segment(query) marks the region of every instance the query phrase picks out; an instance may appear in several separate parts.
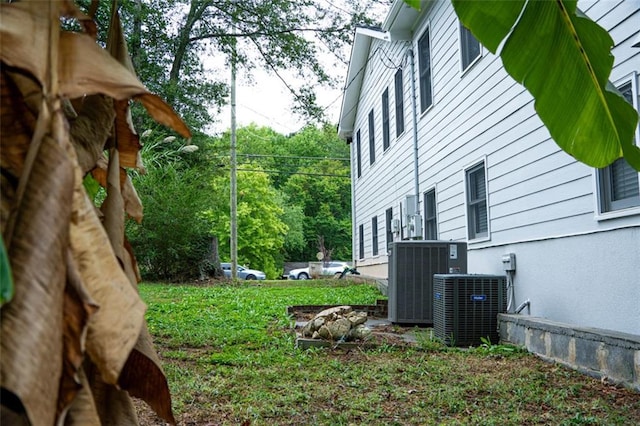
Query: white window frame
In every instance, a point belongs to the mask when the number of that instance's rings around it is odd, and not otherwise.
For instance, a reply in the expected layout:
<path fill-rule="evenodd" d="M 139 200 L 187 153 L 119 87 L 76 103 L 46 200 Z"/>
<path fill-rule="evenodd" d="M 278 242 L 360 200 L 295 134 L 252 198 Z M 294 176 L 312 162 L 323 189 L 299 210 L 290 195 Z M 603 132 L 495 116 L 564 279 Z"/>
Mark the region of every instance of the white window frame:
<path fill-rule="evenodd" d="M 360 224 L 358 228 L 358 259 L 360 260 L 364 260 L 365 258 L 365 250 L 364 229 L 364 224 Z"/>
<path fill-rule="evenodd" d="M 376 161 L 375 130 L 375 113 L 373 107 L 367 116 L 368 128 L 369 155 L 369 165 L 370 167 L 374 165 Z"/>
<path fill-rule="evenodd" d="M 372 257 L 376 257 L 379 256 L 379 229 L 378 216 L 376 215 L 371 218 L 372 231 L 371 232 L 372 253 Z"/>
<path fill-rule="evenodd" d="M 420 110 L 420 117 L 425 115 L 434 107 L 435 101 L 435 97 L 433 85 L 433 42 L 432 33 L 429 21 L 420 31 L 420 36 L 416 38 L 415 46 L 416 58 L 417 66 L 416 68 L 417 76 L 411 76 L 411 78 L 417 78 L 417 91 L 416 95 L 418 98 L 416 101 Z M 422 97 L 420 67 L 420 40 L 428 30 L 430 66 L 430 79 L 429 83 L 430 85 L 431 103 L 422 112 Z"/>
<path fill-rule="evenodd" d="M 486 156 L 472 163 L 463 169 L 463 178 L 462 180 L 464 188 L 465 223 L 467 231 L 467 238 L 469 243 L 477 243 L 491 240 L 491 223 L 489 199 L 488 170 L 487 158 Z M 469 221 L 470 217 L 469 213 L 468 174 L 469 171 L 477 167 L 482 164 L 484 168 L 485 192 L 485 200 L 487 220 L 487 230 L 486 235 L 474 236 L 472 239 Z"/>
<path fill-rule="evenodd" d="M 390 88 L 386 87 L 381 96 L 381 110 L 382 132 L 382 139 L 383 153 L 389 150 L 391 145 L 391 129 L 390 127 L 391 123 L 390 108 L 389 93 L 389 89 Z M 385 96 L 386 98 L 386 104 L 385 101 Z"/>
<path fill-rule="evenodd" d="M 356 150 L 355 148 L 356 154 L 356 176 L 358 179 L 361 178 L 362 174 L 362 160 L 361 137 L 361 133 L 359 128 L 356 133 Z"/>
<path fill-rule="evenodd" d="M 640 214 L 640 206 L 635 206 L 608 211 L 602 211 L 604 188 L 603 190 L 601 183 L 600 169 L 594 168 L 592 173 L 593 177 L 593 184 L 595 189 L 594 194 L 595 213 L 594 218 L 596 221 L 600 221 Z M 635 71 L 619 79 L 612 84 L 616 87 L 620 87 L 627 83 L 631 82 L 633 97 L 632 95 L 633 106 L 637 111 L 639 108 L 639 98 L 640 94 L 638 86 L 638 73 Z M 640 143 L 640 124 L 635 133 L 635 144 Z M 638 176 L 640 186 L 640 172 Z"/>
<path fill-rule="evenodd" d="M 404 133 L 406 129 L 406 124 L 404 86 L 405 73 L 403 68 L 399 68 L 394 75 L 394 99 L 395 121 L 396 138 L 401 137 Z M 401 79 L 400 83 L 400 87 L 398 89 L 397 82 L 397 77 L 399 73 Z M 402 125 L 402 130 L 400 133 L 398 130 L 398 122 L 401 121 Z M 402 103 L 400 109 L 398 103 L 398 99 L 400 99 Z"/>
<path fill-rule="evenodd" d="M 426 194 L 433 191 L 434 197 L 435 221 L 435 240 L 437 240 L 439 236 L 438 215 L 438 194 L 436 186 L 431 186 L 427 190 L 423 192 L 423 200 L 424 206 L 423 204 L 424 214 L 424 238 L 427 239 L 427 228 L 428 230 L 427 221 L 428 221 L 427 210 L 428 206 L 427 205 Z"/>
<path fill-rule="evenodd" d="M 484 48 L 482 44 L 478 41 L 479 48 L 479 52 L 478 56 L 469 63 L 465 69 L 463 62 L 463 48 L 462 35 L 465 28 L 462 23 L 462 22 L 458 20 L 459 25 L 458 26 L 458 38 L 460 63 L 460 74 L 461 76 L 467 73 L 471 69 L 473 68 L 476 63 L 480 61 L 480 60 L 484 55 Z M 471 31 L 467 29 L 467 31 Z"/>

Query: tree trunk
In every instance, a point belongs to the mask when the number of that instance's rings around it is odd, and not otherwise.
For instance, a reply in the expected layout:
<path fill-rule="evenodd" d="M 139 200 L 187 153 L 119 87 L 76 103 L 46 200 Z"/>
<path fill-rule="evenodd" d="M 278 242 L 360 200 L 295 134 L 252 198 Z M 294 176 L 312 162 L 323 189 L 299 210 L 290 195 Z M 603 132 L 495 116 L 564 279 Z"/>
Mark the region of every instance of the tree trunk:
<path fill-rule="evenodd" d="M 204 12 L 212 2 L 208 1 L 192 0 L 191 3 L 189 12 L 184 26 L 180 29 L 176 43 L 174 58 L 170 72 L 169 81 L 174 84 L 177 84 L 179 78 L 183 60 L 187 49 L 190 43 L 191 32 L 196 22 L 201 19 Z"/>
<path fill-rule="evenodd" d="M 142 0 L 134 0 L 135 8 L 135 13 L 133 21 L 133 31 L 131 37 L 131 48 L 130 53 L 131 59 L 135 69 L 139 69 L 140 65 L 140 61 L 142 22 Z"/>

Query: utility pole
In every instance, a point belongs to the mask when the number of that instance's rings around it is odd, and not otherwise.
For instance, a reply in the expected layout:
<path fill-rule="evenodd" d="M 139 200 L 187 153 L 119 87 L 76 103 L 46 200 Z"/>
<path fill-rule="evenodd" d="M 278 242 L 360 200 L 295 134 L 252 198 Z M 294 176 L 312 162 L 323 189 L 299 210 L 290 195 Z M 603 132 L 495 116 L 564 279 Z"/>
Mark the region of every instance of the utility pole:
<path fill-rule="evenodd" d="M 233 281 L 237 281 L 237 268 L 238 264 L 237 253 L 237 170 L 236 147 L 236 42 L 234 37 L 233 43 L 231 61 L 231 83 L 230 92 L 231 114 L 231 127 L 230 136 L 231 140 L 230 149 L 230 174 L 230 237 L 231 277 Z"/>

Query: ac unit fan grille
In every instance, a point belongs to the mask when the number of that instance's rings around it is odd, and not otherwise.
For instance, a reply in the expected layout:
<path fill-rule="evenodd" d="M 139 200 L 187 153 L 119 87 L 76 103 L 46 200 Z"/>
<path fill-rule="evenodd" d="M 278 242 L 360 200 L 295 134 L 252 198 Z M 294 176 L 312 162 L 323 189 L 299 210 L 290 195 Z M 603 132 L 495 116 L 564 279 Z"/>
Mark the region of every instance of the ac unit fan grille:
<path fill-rule="evenodd" d="M 434 275 L 434 336 L 442 340 L 448 345 L 467 346 L 479 345 L 483 337 L 497 343 L 499 339 L 497 328 L 497 314 L 506 311 L 506 278 L 502 276 L 480 275 Z"/>

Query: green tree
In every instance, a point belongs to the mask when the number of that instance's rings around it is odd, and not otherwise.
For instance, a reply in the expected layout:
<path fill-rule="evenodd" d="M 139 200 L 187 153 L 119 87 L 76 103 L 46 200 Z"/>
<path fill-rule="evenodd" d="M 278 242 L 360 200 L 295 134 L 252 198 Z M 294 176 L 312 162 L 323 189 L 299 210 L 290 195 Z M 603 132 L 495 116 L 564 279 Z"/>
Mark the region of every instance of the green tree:
<path fill-rule="evenodd" d="M 214 119 L 219 107 L 226 102 L 229 61 L 232 50 L 236 48 L 238 69 L 251 80 L 251 70 L 261 68 L 279 78 L 291 94 L 294 107 L 292 111 L 314 120 L 322 119 L 323 111 L 316 103 L 316 91 L 323 87 L 338 85 L 343 75 L 333 75 L 332 61 L 319 61 L 320 54 L 325 54 L 337 61 L 345 63 L 355 24 L 375 24 L 368 14 L 373 11 L 363 1 L 347 0 L 339 8 L 330 2 L 279 0 L 240 1 L 230 0 L 120 0 L 120 10 L 133 62 L 140 78 L 151 90 L 164 96 L 194 129 L 202 130 Z M 106 28 L 109 18 L 108 7 L 111 2 L 100 2 L 98 13 L 99 28 Z M 91 7 L 91 0 L 81 0 L 87 10 Z M 142 115 L 136 115 L 136 124 L 140 125 Z M 106 35 L 101 33 L 101 39 L 105 40 Z"/>
<path fill-rule="evenodd" d="M 257 171 L 252 172 L 239 172 L 238 177 L 237 211 L 238 217 L 238 260 L 240 264 L 244 264 L 253 268 L 263 270 L 269 278 L 275 278 L 281 275 L 281 264 L 278 265 L 285 242 L 285 236 L 288 230 L 283 220 L 284 210 L 281 204 L 281 198 L 278 193 L 271 185 L 268 174 Z M 229 179 L 227 175 L 216 177 L 213 182 L 213 193 L 217 201 L 215 207 L 203 212 L 203 216 L 212 223 L 211 232 L 219 238 L 221 258 L 227 257 L 230 250 L 230 222 Z M 251 165 L 255 170 L 259 169 L 259 165 Z"/>
<path fill-rule="evenodd" d="M 201 275 L 201 267 L 210 254 L 211 246 L 211 221 L 202 213 L 218 202 L 211 197 L 210 185 L 205 177 L 212 174 L 207 171 L 207 167 L 197 166 L 197 157 L 207 151 L 203 150 L 193 151 L 197 145 L 180 145 L 177 139 L 159 134 L 145 139 L 149 139 L 142 151 L 143 160 L 147 166 L 147 174 L 134 174 L 133 181 L 145 208 L 143 221 L 139 224 L 131 221 L 127 224 L 127 234 L 136 253 L 141 271 L 145 279 L 153 279 L 171 281 L 182 281 L 197 278 Z"/>
<path fill-rule="evenodd" d="M 301 167 L 296 175 L 291 176 L 285 185 L 284 190 L 295 204 L 302 206 L 305 216 L 303 225 L 306 244 L 298 260 L 304 260 L 313 259 L 318 251 L 318 238 L 323 237 L 326 248 L 331 249 L 334 258 L 351 259 L 351 214 L 349 166 L 343 162 L 334 160 L 321 160 L 312 165 Z"/>

